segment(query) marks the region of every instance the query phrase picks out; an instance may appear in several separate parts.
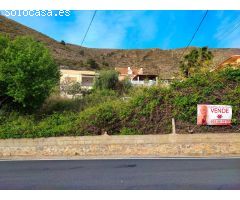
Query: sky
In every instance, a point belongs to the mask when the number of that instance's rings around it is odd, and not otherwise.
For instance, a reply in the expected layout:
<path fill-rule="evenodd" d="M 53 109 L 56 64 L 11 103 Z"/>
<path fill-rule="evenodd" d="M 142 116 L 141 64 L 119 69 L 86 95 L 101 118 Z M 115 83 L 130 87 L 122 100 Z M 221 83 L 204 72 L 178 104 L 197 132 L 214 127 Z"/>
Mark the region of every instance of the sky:
<path fill-rule="evenodd" d="M 125 11 L 97 11 L 96 15 L 84 42 L 82 46 L 94 48 L 138 49 L 151 48 L 169 49 L 186 47 L 198 26 L 205 12 L 200 10 L 196 11 Z M 210 48 L 240 48 L 240 11 L 209 11 L 199 30 L 190 46 L 199 46 L 197 47 L 207 46 Z M 80 45 L 84 35 L 91 20 L 94 11 L 70 11 L 70 16 L 60 17 L 51 16 L 37 17 L 26 16 L 16 17 L 8 17 L 14 20 L 43 33 L 53 38 L 58 41 L 64 40 L 65 42 Z"/>

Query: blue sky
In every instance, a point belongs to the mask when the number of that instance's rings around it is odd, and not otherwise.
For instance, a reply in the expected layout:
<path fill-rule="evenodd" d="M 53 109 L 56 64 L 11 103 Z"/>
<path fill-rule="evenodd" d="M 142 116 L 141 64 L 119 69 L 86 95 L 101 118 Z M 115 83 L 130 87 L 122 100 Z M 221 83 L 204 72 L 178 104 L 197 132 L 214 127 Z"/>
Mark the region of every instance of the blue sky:
<path fill-rule="evenodd" d="M 130 49 L 155 48 L 168 49 L 185 47 L 190 40 L 200 21 L 205 11 L 98 11 L 83 45 L 87 47 L 102 48 L 117 48 Z M 207 16 L 195 38 L 190 46 L 207 46 L 213 48 L 227 47 L 236 48 L 240 48 L 240 26 L 240 15 L 240 11 L 209 11 Z M 68 43 L 80 44 L 94 11 L 71 11 L 71 15 L 67 17 L 18 17 L 11 17 L 12 19 L 39 31 L 59 41 L 63 40 Z"/>

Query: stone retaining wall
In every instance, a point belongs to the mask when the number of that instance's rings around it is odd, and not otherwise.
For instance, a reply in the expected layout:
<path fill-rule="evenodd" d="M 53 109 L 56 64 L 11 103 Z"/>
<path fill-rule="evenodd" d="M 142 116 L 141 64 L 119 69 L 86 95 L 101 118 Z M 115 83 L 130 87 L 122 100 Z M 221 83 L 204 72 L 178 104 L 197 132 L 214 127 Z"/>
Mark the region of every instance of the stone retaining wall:
<path fill-rule="evenodd" d="M 97 158 L 108 157 L 171 157 L 200 156 L 202 157 L 207 156 L 215 156 L 219 157 L 224 156 L 240 156 L 240 134 L 238 133 L 234 134 L 230 133 L 228 134 L 183 134 L 179 135 L 175 134 L 161 135 L 126 136 L 94 136 L 72 137 L 41 138 L 35 139 L 12 139 L 0 140 L 0 159 L 5 159 L 18 158 L 22 159 L 29 158 L 60 158 L 89 158 L 93 157 Z"/>

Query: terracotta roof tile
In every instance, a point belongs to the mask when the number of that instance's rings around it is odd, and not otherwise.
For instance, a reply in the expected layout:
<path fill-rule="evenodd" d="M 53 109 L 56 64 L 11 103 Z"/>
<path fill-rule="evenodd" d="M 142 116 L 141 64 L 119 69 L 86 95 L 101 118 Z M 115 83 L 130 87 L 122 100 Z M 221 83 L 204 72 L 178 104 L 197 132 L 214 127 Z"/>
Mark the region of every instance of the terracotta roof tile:
<path fill-rule="evenodd" d="M 233 55 L 231 56 L 222 62 L 220 65 L 222 65 L 226 63 L 233 62 L 240 58 L 240 55 Z"/>

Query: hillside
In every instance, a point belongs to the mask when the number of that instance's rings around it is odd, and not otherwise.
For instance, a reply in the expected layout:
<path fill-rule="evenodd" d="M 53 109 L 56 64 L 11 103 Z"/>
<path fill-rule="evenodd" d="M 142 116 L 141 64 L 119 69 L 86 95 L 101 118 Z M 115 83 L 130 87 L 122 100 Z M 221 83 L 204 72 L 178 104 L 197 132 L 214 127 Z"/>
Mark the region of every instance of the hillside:
<path fill-rule="evenodd" d="M 10 35 L 10 37 L 15 37 L 21 35 L 29 35 L 33 37 L 37 40 L 45 43 L 52 53 L 56 61 L 60 65 L 65 66 L 69 66 L 70 69 L 90 69 L 86 64 L 87 60 L 91 59 L 95 60 L 98 64 L 100 69 L 106 68 L 123 67 L 144 67 L 145 72 L 152 73 L 158 73 L 161 77 L 168 78 L 172 77 L 178 70 L 179 57 L 182 53 L 183 49 L 162 50 L 160 49 L 124 50 L 118 49 L 101 49 L 87 48 L 75 45 L 69 44 L 64 45 L 57 41 L 43 34 L 32 29 L 7 18 L 0 16 L 0 33 Z M 240 54 L 240 49 L 222 48 L 218 49 L 211 49 L 214 55 L 214 64 L 216 65 L 222 61 L 229 56 L 235 54 Z"/>

